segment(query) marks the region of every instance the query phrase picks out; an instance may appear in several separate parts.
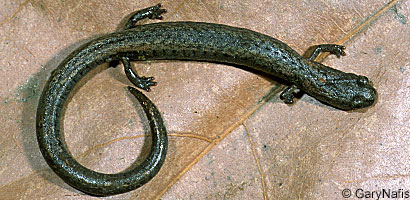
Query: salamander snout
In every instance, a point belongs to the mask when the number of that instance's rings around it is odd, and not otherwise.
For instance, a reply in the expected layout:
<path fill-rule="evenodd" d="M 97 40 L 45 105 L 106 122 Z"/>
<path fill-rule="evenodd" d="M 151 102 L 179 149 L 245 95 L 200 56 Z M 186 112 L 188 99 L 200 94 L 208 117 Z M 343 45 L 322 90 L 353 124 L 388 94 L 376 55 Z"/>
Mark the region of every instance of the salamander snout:
<path fill-rule="evenodd" d="M 339 72 L 334 75 L 333 79 L 328 78 L 326 82 L 320 82 L 320 84 L 317 84 L 317 88 L 313 87 L 307 88 L 309 90 L 303 90 L 310 92 L 309 94 L 313 96 L 319 100 L 332 106 L 338 108 L 342 110 L 352 110 L 359 109 L 371 106 L 375 102 L 377 98 L 377 94 L 376 90 L 372 85 L 371 81 L 367 78 L 363 76 L 358 75 L 351 73 L 347 73 Z"/>
<path fill-rule="evenodd" d="M 354 95 L 352 103 L 352 109 L 356 109 L 363 108 L 370 106 L 375 102 L 377 97 L 377 93 L 371 82 L 368 78 L 363 76 L 359 76 L 357 80 L 357 86 L 354 91 Z"/>
<path fill-rule="evenodd" d="M 376 91 L 373 87 L 369 86 L 371 87 L 364 87 L 360 89 L 361 90 L 357 92 L 352 103 L 353 108 L 355 109 L 364 108 L 372 105 L 375 101 L 377 97 L 377 95 Z"/>

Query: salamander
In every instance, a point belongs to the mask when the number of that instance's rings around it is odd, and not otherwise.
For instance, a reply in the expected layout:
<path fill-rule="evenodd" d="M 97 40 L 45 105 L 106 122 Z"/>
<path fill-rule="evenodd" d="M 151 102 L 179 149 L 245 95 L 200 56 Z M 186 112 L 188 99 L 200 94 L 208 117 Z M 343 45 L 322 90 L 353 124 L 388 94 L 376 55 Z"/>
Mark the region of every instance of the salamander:
<path fill-rule="evenodd" d="M 134 12 L 121 30 L 98 37 L 84 44 L 74 51 L 57 66 L 45 86 L 38 105 L 36 125 L 38 142 L 42 154 L 51 169 L 68 184 L 86 193 L 99 196 L 105 196 L 127 192 L 135 189 L 146 183 L 156 175 L 164 162 L 167 148 L 167 134 L 160 113 L 153 103 L 143 94 L 133 87 L 128 88 L 140 102 L 149 120 L 153 141 L 150 154 L 142 164 L 116 174 L 103 174 L 84 167 L 75 160 L 70 153 L 64 141 L 60 127 L 61 114 L 68 95 L 78 81 L 91 70 L 99 65 L 107 62 L 114 63 L 122 62 L 127 76 L 133 85 L 143 90 L 150 91 L 151 86 L 157 85 L 153 77 L 139 76 L 131 67 L 130 61 L 157 60 L 190 60 L 222 63 L 243 66 L 267 73 L 287 82 L 290 86 L 279 96 L 287 103 L 292 103 L 297 92 L 303 92 L 326 104 L 342 110 L 351 110 L 367 107 L 373 104 L 378 94 L 367 77 L 350 73 L 346 73 L 326 66 L 313 60 L 322 52 L 329 52 L 338 56 L 345 55 L 343 46 L 332 44 L 324 44 L 315 46 L 302 56 L 286 44 L 272 37 L 248 29 L 229 26 L 220 24 L 197 22 L 166 22 L 136 25 L 138 21 L 145 18 L 156 19 L 162 19 L 161 14 L 167 11 L 158 5 Z"/>

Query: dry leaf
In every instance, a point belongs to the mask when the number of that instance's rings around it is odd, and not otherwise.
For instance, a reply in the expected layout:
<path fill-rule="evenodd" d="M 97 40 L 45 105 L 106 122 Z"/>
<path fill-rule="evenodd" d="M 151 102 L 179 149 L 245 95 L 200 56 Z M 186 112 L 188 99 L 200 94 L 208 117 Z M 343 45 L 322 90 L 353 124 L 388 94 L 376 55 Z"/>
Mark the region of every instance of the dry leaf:
<path fill-rule="evenodd" d="M 372 191 L 388 190 L 399 195 L 410 195 L 409 167 L 410 99 L 410 79 L 409 30 L 410 1 L 383 1 L 379 0 L 347 1 L 228 1 L 163 1 L 162 5 L 168 10 L 164 21 L 201 21 L 226 24 L 251 29 L 278 38 L 301 53 L 312 45 L 324 43 L 337 43 L 346 45 L 347 56 L 338 59 L 334 56 L 324 57 L 324 63 L 341 70 L 368 76 L 378 91 L 378 102 L 364 112 L 344 112 L 324 105 L 306 95 L 291 107 L 279 100 L 280 84 L 268 77 L 231 66 L 198 62 L 160 61 L 133 63 L 141 75 L 157 77 L 158 85 L 147 95 L 159 108 L 165 120 L 169 135 L 169 149 L 166 161 L 160 172 L 152 181 L 135 191 L 106 198 L 113 199 L 343 199 L 342 194 L 364 195 Z M 35 134 L 35 115 L 39 95 L 51 71 L 76 47 L 95 36 L 113 31 L 124 16 L 133 11 L 159 3 L 152 1 L 55 1 L 47 0 L 6 1 L 0 5 L 0 34 L 1 38 L 0 81 L 1 138 L 0 143 L 0 199 L 95 199 L 70 187 L 51 171 L 40 154 Z M 107 69 L 107 65 L 103 65 L 77 88 L 65 112 L 64 125 L 65 138 L 72 153 L 81 163 L 95 170 L 108 173 L 118 172 L 143 159 L 149 149 L 149 137 L 144 137 L 146 123 L 137 102 L 124 89 L 129 83 L 120 67 Z"/>

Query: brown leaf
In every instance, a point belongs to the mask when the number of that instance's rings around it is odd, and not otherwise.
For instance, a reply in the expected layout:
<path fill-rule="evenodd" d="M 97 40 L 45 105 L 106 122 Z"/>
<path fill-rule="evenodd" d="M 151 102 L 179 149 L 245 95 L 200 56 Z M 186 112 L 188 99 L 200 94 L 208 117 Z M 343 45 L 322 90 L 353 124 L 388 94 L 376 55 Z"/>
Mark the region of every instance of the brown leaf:
<path fill-rule="evenodd" d="M 251 29 L 280 39 L 302 54 L 309 46 L 324 43 L 345 44 L 347 55 L 339 59 L 334 56 L 321 57 L 325 64 L 344 71 L 365 75 L 371 79 L 378 92 L 378 102 L 372 107 L 362 112 L 345 112 L 326 106 L 306 95 L 294 105 L 288 106 L 279 99 L 280 85 L 264 76 L 226 65 L 199 62 L 163 61 L 133 63 L 139 74 L 155 77 L 159 84 L 147 95 L 160 109 L 169 132 L 169 149 L 166 161 L 159 174 L 151 181 L 135 191 L 106 198 L 114 199 L 341 199 L 343 189 L 350 189 L 353 195 L 364 195 L 366 191 L 378 191 L 390 189 L 404 195 L 410 186 L 408 182 L 410 117 L 410 57 L 408 49 L 410 44 L 408 20 L 410 1 L 326 1 L 173 1 L 161 1 L 167 11 L 164 21 L 201 21 L 224 24 Z M 4 1 L 0 7 L 0 81 L 1 138 L 0 143 L 0 199 L 95 199 L 70 187 L 51 171 L 39 152 L 35 131 L 35 116 L 39 95 L 51 71 L 71 52 L 86 40 L 114 30 L 123 17 L 133 11 L 159 3 L 152 1 L 81 1 Z M 100 172 L 115 173 L 127 168 L 135 161 L 140 162 L 149 149 L 149 136 L 144 137 L 146 122 L 136 101 L 124 89 L 129 83 L 120 67 L 107 69 L 107 65 L 103 65 L 78 86 L 65 111 L 64 122 L 65 137 L 71 152 L 84 165 Z"/>

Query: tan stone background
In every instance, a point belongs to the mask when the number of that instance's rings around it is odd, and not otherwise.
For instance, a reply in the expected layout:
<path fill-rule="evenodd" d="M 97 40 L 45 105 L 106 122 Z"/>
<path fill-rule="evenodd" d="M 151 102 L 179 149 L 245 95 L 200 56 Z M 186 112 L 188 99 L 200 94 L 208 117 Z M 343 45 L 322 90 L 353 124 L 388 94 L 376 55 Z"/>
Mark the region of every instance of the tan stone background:
<path fill-rule="evenodd" d="M 312 45 L 323 43 L 338 43 L 346 45 L 346 56 L 338 59 L 334 56 L 325 57 L 323 62 L 338 69 L 367 76 L 372 80 L 378 92 L 378 102 L 371 108 L 358 112 L 344 112 L 324 105 L 306 95 L 292 106 L 284 104 L 278 97 L 282 86 L 268 77 L 229 66 L 206 63 L 171 61 L 133 63 L 139 73 L 148 76 L 155 76 L 159 84 L 147 95 L 159 108 L 165 120 L 169 134 L 169 149 L 165 164 L 154 180 L 134 191 L 105 199 L 340 199 L 344 188 L 354 191 L 378 191 L 385 189 L 410 191 L 410 30 L 409 26 L 410 0 L 340 0 L 294 0 L 246 0 L 242 1 L 222 0 L 163 0 L 162 4 L 169 12 L 164 16 L 166 21 L 181 21 L 186 20 L 219 23 L 251 29 L 282 40 L 301 53 Z M 50 72 L 74 49 L 92 37 L 113 31 L 124 16 L 135 10 L 154 5 L 159 1 L 141 0 L 110 1 L 106 0 L 0 0 L 0 199 L 95 199 L 68 186 L 51 171 L 40 154 L 35 135 L 35 114 L 39 96 Z M 124 89 L 129 83 L 120 67 L 107 69 L 105 65 L 78 90 L 67 107 L 64 122 L 65 137 L 71 151 L 79 161 L 88 167 L 101 172 L 114 173 L 123 170 L 136 160 L 141 160 L 150 146 L 144 140 L 144 120 L 140 120 L 138 104 Z"/>

